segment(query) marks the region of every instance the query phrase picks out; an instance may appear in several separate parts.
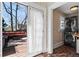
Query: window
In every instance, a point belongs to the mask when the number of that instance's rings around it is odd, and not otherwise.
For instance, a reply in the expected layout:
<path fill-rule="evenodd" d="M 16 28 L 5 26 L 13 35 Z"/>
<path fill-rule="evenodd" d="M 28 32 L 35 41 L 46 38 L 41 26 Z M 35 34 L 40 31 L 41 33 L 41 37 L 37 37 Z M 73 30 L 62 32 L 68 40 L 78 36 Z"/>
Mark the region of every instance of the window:
<path fill-rule="evenodd" d="M 60 31 L 63 31 L 65 28 L 65 20 L 64 16 L 60 16 Z"/>
<path fill-rule="evenodd" d="M 2 10 L 3 8 L 2 17 L 3 22 L 2 20 L 3 27 L 3 31 L 26 31 L 26 28 L 27 24 L 26 26 L 27 22 L 28 12 L 28 7 L 24 5 L 17 3 L 7 2 L 3 2 L 3 6 L 2 4 L 3 7 Z"/>

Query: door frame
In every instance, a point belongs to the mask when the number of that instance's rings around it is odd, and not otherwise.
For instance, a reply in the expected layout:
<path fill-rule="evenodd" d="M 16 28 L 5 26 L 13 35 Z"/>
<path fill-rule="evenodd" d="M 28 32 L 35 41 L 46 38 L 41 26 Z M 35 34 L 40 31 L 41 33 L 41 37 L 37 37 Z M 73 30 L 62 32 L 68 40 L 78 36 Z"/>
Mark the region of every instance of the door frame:
<path fill-rule="evenodd" d="M 47 51 L 49 54 L 53 53 L 53 47 L 54 49 L 53 44 L 53 10 L 69 2 L 55 2 L 55 3 L 48 7 L 48 32 L 47 30 L 48 36 L 48 47 Z"/>

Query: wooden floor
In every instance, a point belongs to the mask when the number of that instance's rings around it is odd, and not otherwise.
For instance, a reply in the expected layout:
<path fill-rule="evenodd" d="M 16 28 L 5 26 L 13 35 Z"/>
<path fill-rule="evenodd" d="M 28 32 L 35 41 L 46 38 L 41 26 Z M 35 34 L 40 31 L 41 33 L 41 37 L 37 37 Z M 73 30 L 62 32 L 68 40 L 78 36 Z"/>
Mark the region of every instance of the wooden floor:
<path fill-rule="evenodd" d="M 64 46 L 62 46 L 53 50 L 55 51 L 51 54 L 46 53 L 42 53 L 38 55 L 34 56 L 37 57 L 79 57 L 79 54 L 76 54 L 76 52 L 74 48 L 66 46 L 62 45 Z M 3 52 L 3 56 L 10 57 L 26 57 L 27 50 L 26 45 L 27 45 L 26 42 L 21 42 L 22 44 L 21 45 L 13 46 L 12 46 L 8 48 L 4 51 Z"/>
<path fill-rule="evenodd" d="M 79 57 L 79 54 L 76 54 L 76 52 L 74 48 L 66 46 L 62 46 L 53 50 L 55 51 L 53 53 L 49 55 L 48 53 L 43 53 L 36 56 L 34 57 Z"/>

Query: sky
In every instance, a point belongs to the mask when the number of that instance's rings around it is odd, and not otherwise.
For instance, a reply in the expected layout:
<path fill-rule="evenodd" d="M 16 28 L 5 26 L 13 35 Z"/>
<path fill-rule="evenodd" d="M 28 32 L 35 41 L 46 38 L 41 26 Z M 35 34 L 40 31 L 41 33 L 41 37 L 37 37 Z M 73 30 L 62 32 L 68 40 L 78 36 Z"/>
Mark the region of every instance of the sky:
<path fill-rule="evenodd" d="M 28 15 L 27 11 L 28 13 L 28 7 L 21 4 L 17 4 L 19 5 L 17 15 L 18 13 L 17 17 L 18 15 L 17 19 L 18 17 L 18 22 L 21 23 L 25 17 L 26 13 Z M 3 12 L 2 10 L 2 16 L 7 24 L 10 25 L 10 16 L 5 10 L 2 4 L 2 8 Z M 15 9 L 12 11 L 15 16 L 15 11 L 14 11 L 16 8 L 16 3 L 12 3 L 12 9 Z M 10 3 L 8 2 L 3 2 L 5 3 L 7 8 L 8 8 L 9 6 L 10 9 Z M 13 18 L 13 22 L 15 25 L 15 18 Z M 7 6 L 8 6 L 8 7 L 7 7 Z"/>

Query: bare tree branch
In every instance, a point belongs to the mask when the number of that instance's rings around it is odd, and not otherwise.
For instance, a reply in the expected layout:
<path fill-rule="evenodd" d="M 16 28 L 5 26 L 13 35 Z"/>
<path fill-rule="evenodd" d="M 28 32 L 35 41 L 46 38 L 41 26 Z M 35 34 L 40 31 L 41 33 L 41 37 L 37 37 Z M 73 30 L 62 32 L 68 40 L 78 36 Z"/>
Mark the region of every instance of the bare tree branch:
<path fill-rule="evenodd" d="M 3 1 L 3 5 L 7 13 L 9 14 L 11 13 L 7 10 L 9 9 L 12 10 L 7 6 L 8 7 L 7 9 L 4 2 Z M 16 18 L 16 16 L 12 14 L 15 18 Z M 11 9 L 15 11 L 17 10 Z"/>
<path fill-rule="evenodd" d="M 5 5 L 4 1 L 3 4 L 3 5 L 7 13 L 10 14 L 12 12 L 9 12 Z"/>

